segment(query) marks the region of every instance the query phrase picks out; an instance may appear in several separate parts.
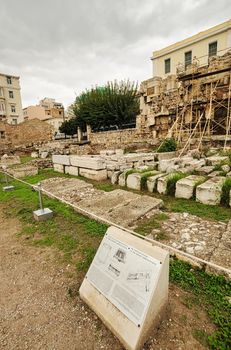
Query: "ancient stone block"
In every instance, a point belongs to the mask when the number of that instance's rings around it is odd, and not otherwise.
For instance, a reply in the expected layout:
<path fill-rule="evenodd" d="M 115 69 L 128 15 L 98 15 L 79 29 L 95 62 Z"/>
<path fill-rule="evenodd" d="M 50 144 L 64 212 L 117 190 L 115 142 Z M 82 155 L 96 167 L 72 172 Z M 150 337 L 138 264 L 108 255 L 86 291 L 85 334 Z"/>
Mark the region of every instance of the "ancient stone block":
<path fill-rule="evenodd" d="M 64 165 L 60 164 L 53 164 L 54 171 L 61 172 L 59 173 L 64 173 Z"/>
<path fill-rule="evenodd" d="M 119 186 L 123 186 L 122 187 L 126 186 L 126 179 L 127 175 L 126 177 L 126 171 L 122 173 L 121 173 L 118 178 L 118 182 Z"/>
<path fill-rule="evenodd" d="M 66 155 L 53 155 L 52 158 L 53 163 L 56 164 L 66 165 L 70 165 L 70 156 Z"/>
<path fill-rule="evenodd" d="M 178 198 L 183 198 L 188 199 L 192 198 L 194 190 L 195 187 L 198 182 L 201 182 L 206 179 L 205 178 L 201 176 L 194 175 L 190 175 L 190 176 L 180 179 L 176 184 L 176 188 L 175 197 Z"/>
<path fill-rule="evenodd" d="M 38 168 L 34 166 L 30 165 L 21 165 L 14 168 L 9 168 L 8 171 L 10 174 L 17 178 L 21 178 L 29 176 L 37 175 L 38 173 Z"/>
<path fill-rule="evenodd" d="M 157 180 L 157 189 L 158 193 L 162 194 L 166 194 L 167 192 L 167 182 L 169 178 L 172 175 L 167 175 L 165 176 L 159 177 Z"/>
<path fill-rule="evenodd" d="M 121 173 L 121 171 L 115 171 L 112 173 L 111 180 L 112 185 L 113 184 L 117 184 L 118 182 L 119 176 Z"/>
<path fill-rule="evenodd" d="M 147 182 L 147 187 L 148 191 L 152 193 L 156 189 L 157 185 L 157 182 L 158 178 L 159 178 L 166 175 L 167 174 L 163 174 L 159 173 L 159 174 L 154 175 L 150 177 L 148 177 Z"/>
<path fill-rule="evenodd" d="M 214 166 L 204 166 L 194 169 L 199 173 L 203 175 L 206 175 L 210 173 L 214 170 Z"/>
<path fill-rule="evenodd" d="M 78 176 L 79 174 L 79 169 L 78 167 L 70 166 L 65 166 L 65 173 L 71 175 Z"/>
<path fill-rule="evenodd" d="M 222 186 L 225 180 L 225 177 L 216 177 L 212 178 L 200 185 L 196 188 L 196 201 L 197 201 L 204 204 L 213 205 L 218 205 L 220 202 L 221 196 Z"/>
<path fill-rule="evenodd" d="M 165 172 L 166 171 L 168 167 L 176 165 L 175 164 L 176 160 L 175 158 L 173 159 L 168 159 L 160 160 L 158 166 L 158 170 L 162 172 Z"/>
<path fill-rule="evenodd" d="M 131 173 L 133 174 L 129 174 L 127 178 L 127 187 L 133 189 L 137 190 L 141 190 L 141 180 L 142 174 L 136 173 Z"/>
<path fill-rule="evenodd" d="M 79 175 L 90 179 L 98 181 L 105 180 L 107 179 L 107 171 L 106 169 L 100 170 L 89 169 L 83 168 L 79 168 Z"/>
<path fill-rule="evenodd" d="M 100 157 L 83 156 L 79 156 L 71 155 L 70 158 L 70 162 L 72 166 L 76 166 L 82 168 L 96 170 L 101 170 L 106 168 L 106 165 L 104 159 Z"/>
<path fill-rule="evenodd" d="M 177 153 L 178 152 L 173 151 L 175 152 L 169 152 L 157 153 L 157 157 L 159 161 L 162 160 L 166 160 L 171 159 L 176 157 Z"/>
<path fill-rule="evenodd" d="M 20 157 L 18 156 L 13 156 L 3 155 L 1 158 L 1 165 L 13 165 L 20 164 L 21 162 Z"/>
<path fill-rule="evenodd" d="M 229 160 L 229 157 L 227 156 L 210 156 L 212 157 L 207 157 L 206 160 L 208 165 L 214 165 L 219 164 L 223 161 Z"/>

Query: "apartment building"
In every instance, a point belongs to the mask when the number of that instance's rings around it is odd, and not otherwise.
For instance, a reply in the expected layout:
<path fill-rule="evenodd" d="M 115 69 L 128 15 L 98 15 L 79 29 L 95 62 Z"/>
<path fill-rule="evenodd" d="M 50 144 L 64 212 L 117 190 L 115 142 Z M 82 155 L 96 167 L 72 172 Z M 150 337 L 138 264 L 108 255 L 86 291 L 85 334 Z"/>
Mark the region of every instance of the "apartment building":
<path fill-rule="evenodd" d="M 20 78 L 16 76 L 8 75 L 0 73 L 0 121 L 6 122 L 10 124 L 16 125 L 24 121 L 23 115 L 21 98 L 20 85 Z"/>
<path fill-rule="evenodd" d="M 34 106 L 32 105 L 23 109 L 23 112 L 24 120 L 30 120 L 35 119 L 44 120 L 46 117 L 45 111 L 44 107 L 37 105 Z"/>
<path fill-rule="evenodd" d="M 188 38 L 175 43 L 160 50 L 153 52 L 152 60 L 153 64 L 153 76 L 158 77 L 165 78 L 170 75 L 175 74 L 180 70 L 186 69 L 192 65 L 195 64 L 200 66 L 207 65 L 212 57 L 221 56 L 231 49 L 231 19 L 227 21 L 199 33 Z"/>

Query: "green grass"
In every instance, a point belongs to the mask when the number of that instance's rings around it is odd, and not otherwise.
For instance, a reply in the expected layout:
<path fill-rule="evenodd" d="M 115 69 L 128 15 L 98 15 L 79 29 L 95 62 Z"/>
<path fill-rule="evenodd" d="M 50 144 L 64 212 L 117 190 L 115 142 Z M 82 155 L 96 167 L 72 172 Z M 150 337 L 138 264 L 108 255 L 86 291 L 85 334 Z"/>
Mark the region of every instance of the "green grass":
<path fill-rule="evenodd" d="M 61 253 L 61 257 L 66 261 L 71 262 L 77 266 L 81 265 L 81 270 L 87 269 L 87 263 L 83 261 L 90 261 L 88 255 L 92 256 L 92 251 L 96 251 L 99 244 L 107 229 L 107 225 L 95 221 L 79 214 L 70 207 L 54 199 L 44 196 L 44 206 L 49 208 L 54 211 L 54 217 L 52 220 L 41 222 L 34 221 L 33 216 L 33 211 L 38 209 L 38 194 L 29 187 L 16 181 L 11 181 L 15 186 L 15 190 L 11 192 L 4 192 L 0 188 L 0 203 L 5 204 L 5 215 L 18 217 L 22 223 L 22 229 L 19 235 L 27 236 L 28 240 L 31 244 L 44 247 L 49 246 L 53 246 Z M 38 176 L 31 179 L 31 183 L 38 182 Z M 39 176 L 41 178 L 41 173 Z"/>
<path fill-rule="evenodd" d="M 30 156 L 20 156 L 21 162 L 23 164 L 27 163 L 32 160 L 35 159 Z"/>
<path fill-rule="evenodd" d="M 230 199 L 229 200 L 231 188 L 231 177 L 227 177 L 229 178 L 226 178 L 224 183 L 222 187 L 221 202 L 224 206 L 229 207 L 229 203 Z"/>
<path fill-rule="evenodd" d="M 194 337 L 198 338 L 202 341 L 208 343 L 210 349 L 218 350 L 227 350 L 231 348 L 231 305 L 227 298 L 231 296 L 231 281 L 227 281 L 223 276 L 217 276 L 210 274 L 198 269 L 192 269 L 192 266 L 187 263 L 175 259 L 171 259 L 170 266 L 170 281 L 187 291 L 194 294 L 198 305 L 206 310 L 212 322 L 217 326 L 217 330 L 213 334 L 207 335 L 203 334 L 199 331 L 193 332 Z"/>
<path fill-rule="evenodd" d="M 162 240 L 167 238 L 167 236 L 165 232 L 163 231 L 161 227 L 162 227 L 161 222 L 168 219 L 168 215 L 164 213 L 158 213 L 151 217 L 152 218 L 146 219 L 146 218 L 140 221 L 137 226 L 135 230 L 135 232 L 145 236 L 151 233 L 153 229 L 158 229 L 159 231 L 156 236 L 155 238 L 159 240 Z"/>
<path fill-rule="evenodd" d="M 3 192 L 0 187 L 0 202 L 4 207 L 4 213 L 10 217 L 15 216 L 19 218 L 22 223 L 22 230 L 19 234 L 27 237 L 26 243 L 45 248 L 48 247 L 54 247 L 60 254 L 61 261 L 67 262 L 76 265 L 76 273 L 80 274 L 82 277 L 87 270 L 107 229 L 106 225 L 99 223 L 75 212 L 72 208 L 56 200 L 48 198 L 44 195 L 44 204 L 53 210 L 55 214 L 53 219 L 45 222 L 37 222 L 33 220 L 32 211 L 38 208 L 38 195 L 27 186 L 23 184 L 13 181 L 16 188 L 14 192 Z M 170 281 L 181 288 L 189 292 L 193 296 L 184 302 L 192 309 L 196 304 L 205 310 L 216 327 L 216 331 L 212 334 L 207 334 L 200 330 L 194 329 L 192 331 L 193 336 L 203 344 L 208 344 L 211 350 L 217 349 L 226 350 L 230 349 L 231 345 L 229 337 L 231 333 L 231 305 L 228 300 L 231 295 L 231 283 L 221 276 L 216 276 L 205 273 L 203 270 L 193 269 L 191 265 L 175 259 L 171 259 L 170 268 Z M 161 229 L 162 221 L 168 219 L 167 213 L 158 213 L 153 218 L 141 222 L 137 230 L 144 235 L 148 234 L 154 228 Z M 183 200 L 175 200 L 171 197 L 165 197 L 170 199 L 167 202 L 168 206 L 182 211 L 187 211 L 187 203 L 193 204 L 200 208 L 199 204 L 191 201 Z M 222 210 L 216 214 L 219 219 L 227 219 L 229 208 L 226 213 L 225 208 L 216 207 L 217 210 Z M 207 209 L 213 210 L 216 208 L 202 205 L 200 210 L 202 215 Z M 38 177 L 45 176 L 44 172 L 29 180 L 38 182 Z M 52 174 L 46 171 L 46 176 Z M 215 212 L 212 212 L 212 218 Z"/>

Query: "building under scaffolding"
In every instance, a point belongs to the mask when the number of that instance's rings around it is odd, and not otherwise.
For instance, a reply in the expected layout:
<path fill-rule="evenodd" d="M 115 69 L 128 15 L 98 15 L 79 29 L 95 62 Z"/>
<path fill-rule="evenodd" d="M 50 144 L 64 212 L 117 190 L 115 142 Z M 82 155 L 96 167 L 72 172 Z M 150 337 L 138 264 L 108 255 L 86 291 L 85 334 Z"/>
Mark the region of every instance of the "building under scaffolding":
<path fill-rule="evenodd" d="M 140 107 L 141 113 L 138 119 L 140 124 L 153 135 L 153 137 L 161 140 L 167 137 L 174 137 L 186 149 L 193 145 L 199 148 L 206 142 L 212 143 L 215 141 L 222 144 L 224 148 L 231 144 L 231 115 L 230 111 L 231 85 L 231 50 L 226 50 L 225 54 L 218 56 L 213 56 L 207 59 L 207 64 L 200 64 L 202 59 L 195 57 L 189 65 L 178 64 L 175 75 L 169 75 L 165 78 L 155 77 L 145 81 L 141 84 L 140 91 Z"/>

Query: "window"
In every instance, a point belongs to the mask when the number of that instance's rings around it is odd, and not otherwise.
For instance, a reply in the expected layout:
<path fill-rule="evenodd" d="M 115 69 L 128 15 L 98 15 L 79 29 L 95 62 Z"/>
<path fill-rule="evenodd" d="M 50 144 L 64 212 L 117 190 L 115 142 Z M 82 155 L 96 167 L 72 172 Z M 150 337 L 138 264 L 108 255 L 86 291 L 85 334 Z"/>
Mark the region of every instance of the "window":
<path fill-rule="evenodd" d="M 185 69 L 190 65 L 192 64 L 192 51 L 187 51 L 189 52 L 185 52 Z"/>
<path fill-rule="evenodd" d="M 13 91 L 9 91 L 9 98 L 14 98 Z"/>
<path fill-rule="evenodd" d="M 11 77 L 7 77 L 7 84 L 12 84 L 12 78 Z"/>
<path fill-rule="evenodd" d="M 59 111 L 59 115 L 63 114 L 61 113 L 63 112 Z"/>
<path fill-rule="evenodd" d="M 170 57 L 169 59 L 165 59 L 165 74 L 170 73 L 171 68 L 170 65 Z"/>
<path fill-rule="evenodd" d="M 4 103 L 0 103 L 0 112 L 5 112 L 5 107 Z"/>
<path fill-rule="evenodd" d="M 15 105 L 11 105 L 11 112 L 14 113 L 16 112 L 16 106 Z"/>
<path fill-rule="evenodd" d="M 216 56 L 217 54 L 217 41 L 215 42 L 213 42 L 209 44 L 209 51 L 208 55 L 209 57 Z"/>
<path fill-rule="evenodd" d="M 5 139 L 5 131 L 0 131 L 0 139 Z"/>
<path fill-rule="evenodd" d="M 12 120 L 12 124 L 15 125 L 17 125 L 17 119 L 13 118 Z"/>

